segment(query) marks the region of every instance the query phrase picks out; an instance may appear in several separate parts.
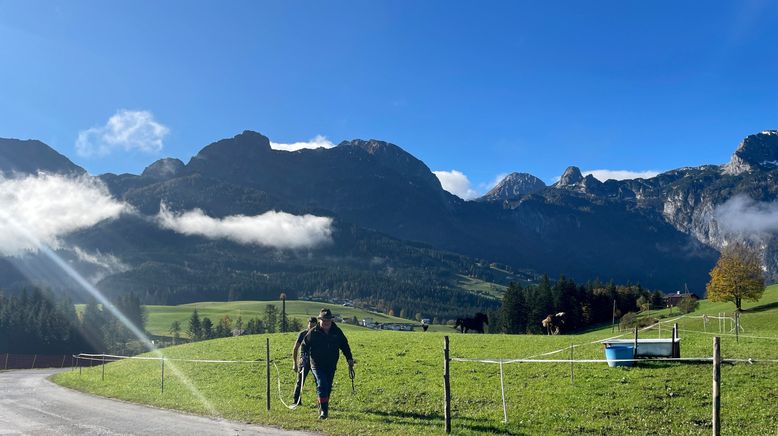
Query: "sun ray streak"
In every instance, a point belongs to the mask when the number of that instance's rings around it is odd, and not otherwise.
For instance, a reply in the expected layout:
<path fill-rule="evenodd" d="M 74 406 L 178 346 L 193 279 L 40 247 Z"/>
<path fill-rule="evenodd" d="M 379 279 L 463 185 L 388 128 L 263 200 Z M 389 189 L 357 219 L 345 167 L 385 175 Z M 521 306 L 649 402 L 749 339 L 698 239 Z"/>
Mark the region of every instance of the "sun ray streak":
<path fill-rule="evenodd" d="M 40 252 L 61 269 L 68 276 L 98 301 L 106 309 L 114 316 L 154 355 L 162 359 L 164 355 L 143 332 L 104 296 L 102 292 L 89 282 L 49 247 L 38 239 L 34 235 L 5 212 L 0 209 L 0 221 L 4 221 L 6 225 L 1 227 L 11 228 L 17 235 L 26 239 Z M 218 411 L 208 399 L 199 391 L 191 380 L 173 363 L 169 361 L 168 366 L 174 375 L 203 405 L 210 416 L 220 417 Z"/>

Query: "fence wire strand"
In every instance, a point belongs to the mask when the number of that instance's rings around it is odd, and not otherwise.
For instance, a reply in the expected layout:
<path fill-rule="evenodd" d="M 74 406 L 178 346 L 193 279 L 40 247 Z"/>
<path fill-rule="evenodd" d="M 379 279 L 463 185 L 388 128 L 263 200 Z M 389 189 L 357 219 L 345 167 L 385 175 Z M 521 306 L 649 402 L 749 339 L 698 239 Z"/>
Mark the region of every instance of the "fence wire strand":
<path fill-rule="evenodd" d="M 90 354 L 82 353 L 74 356 L 74 358 L 84 359 L 83 360 L 101 361 L 104 359 L 113 359 L 110 361 L 129 360 L 148 360 L 159 361 L 163 359 L 169 362 L 209 363 L 256 363 L 265 362 L 265 359 L 247 360 L 213 360 L 191 359 L 180 359 L 164 357 L 150 357 L 128 356 L 101 354 Z"/>

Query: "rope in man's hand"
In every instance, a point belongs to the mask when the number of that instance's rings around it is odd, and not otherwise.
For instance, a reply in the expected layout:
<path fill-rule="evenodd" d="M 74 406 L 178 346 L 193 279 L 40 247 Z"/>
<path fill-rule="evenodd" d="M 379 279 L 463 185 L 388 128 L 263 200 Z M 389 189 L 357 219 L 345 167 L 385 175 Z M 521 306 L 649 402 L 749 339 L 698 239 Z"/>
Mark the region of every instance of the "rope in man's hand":
<path fill-rule="evenodd" d="M 349 363 L 349 375 L 351 380 L 352 388 L 352 395 L 355 395 L 355 376 L 354 363 L 353 361 Z"/>

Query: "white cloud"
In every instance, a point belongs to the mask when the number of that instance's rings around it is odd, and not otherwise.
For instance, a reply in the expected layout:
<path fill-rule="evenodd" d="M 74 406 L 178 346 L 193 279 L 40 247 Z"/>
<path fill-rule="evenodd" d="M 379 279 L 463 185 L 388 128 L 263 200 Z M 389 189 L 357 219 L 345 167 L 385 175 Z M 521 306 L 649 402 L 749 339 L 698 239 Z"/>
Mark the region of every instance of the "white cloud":
<path fill-rule="evenodd" d="M 721 230 L 725 232 L 750 237 L 756 237 L 771 233 L 778 232 L 778 202 L 758 202 L 747 196 L 741 194 L 731 198 L 724 203 L 716 207 L 714 214 Z"/>
<path fill-rule="evenodd" d="M 147 111 L 138 111 L 120 110 L 111 117 L 103 127 L 95 127 L 79 132 L 76 144 L 76 150 L 78 154 L 85 157 L 98 156 L 105 156 L 117 149 L 128 151 L 136 150 L 146 153 L 159 153 L 163 147 L 163 140 L 169 133 L 169 129 L 155 120 L 152 113 Z"/>
<path fill-rule="evenodd" d="M 581 173 L 585 176 L 590 175 L 603 182 L 604 182 L 610 179 L 615 180 L 625 180 L 641 178 L 645 179 L 657 176 L 660 172 L 651 170 L 645 171 L 612 170 L 602 169 L 598 170 L 593 170 Z"/>
<path fill-rule="evenodd" d="M 213 239 L 225 238 L 244 245 L 258 245 L 279 248 L 301 249 L 313 247 L 331 241 L 333 218 L 321 217 L 311 215 L 297 216 L 283 212 L 271 211 L 255 216 L 234 215 L 219 219 L 207 216 L 199 208 L 179 214 L 169 211 L 163 203 L 156 219 L 160 226 L 187 235 L 198 235 Z"/>
<path fill-rule="evenodd" d="M 302 149 L 306 149 L 327 148 L 325 149 L 333 148 L 335 145 L 325 137 L 321 135 L 317 135 L 316 137 L 306 142 L 297 142 L 289 144 L 270 142 L 271 148 L 276 150 L 295 151 Z"/>
<path fill-rule="evenodd" d="M 74 231 L 92 226 L 104 220 L 114 218 L 129 210 L 129 206 L 113 199 L 106 188 L 99 180 L 85 176 L 77 178 L 70 178 L 60 175 L 41 174 L 14 179 L 0 178 L 0 255 L 17 255 L 37 249 L 36 240 L 57 249 L 60 244 L 59 238 Z"/>
<path fill-rule="evenodd" d="M 472 188 L 471 183 L 465 174 L 456 170 L 450 171 L 433 171 L 439 180 L 444 190 L 445 190 L 466 200 L 472 199 L 478 197 L 480 194 Z"/>

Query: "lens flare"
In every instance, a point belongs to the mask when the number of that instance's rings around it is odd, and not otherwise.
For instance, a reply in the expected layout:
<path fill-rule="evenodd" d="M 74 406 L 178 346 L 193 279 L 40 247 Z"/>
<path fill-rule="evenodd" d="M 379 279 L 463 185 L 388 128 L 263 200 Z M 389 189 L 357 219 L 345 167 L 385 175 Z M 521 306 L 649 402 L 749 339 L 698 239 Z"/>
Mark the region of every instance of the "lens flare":
<path fill-rule="evenodd" d="M 93 297 L 125 326 L 152 354 L 160 358 L 164 356 L 148 337 L 105 297 L 102 292 L 89 282 L 50 248 L 39 240 L 35 236 L 6 213 L 0 210 L 0 220 L 4 222 L 13 230 L 15 234 L 26 239 L 41 253 L 58 267 L 69 277 Z M 174 364 L 168 360 L 166 360 L 175 377 L 200 401 L 210 415 L 216 417 L 220 416 L 213 404 L 195 387 L 193 382 Z M 224 423 L 225 428 L 229 425 Z"/>

